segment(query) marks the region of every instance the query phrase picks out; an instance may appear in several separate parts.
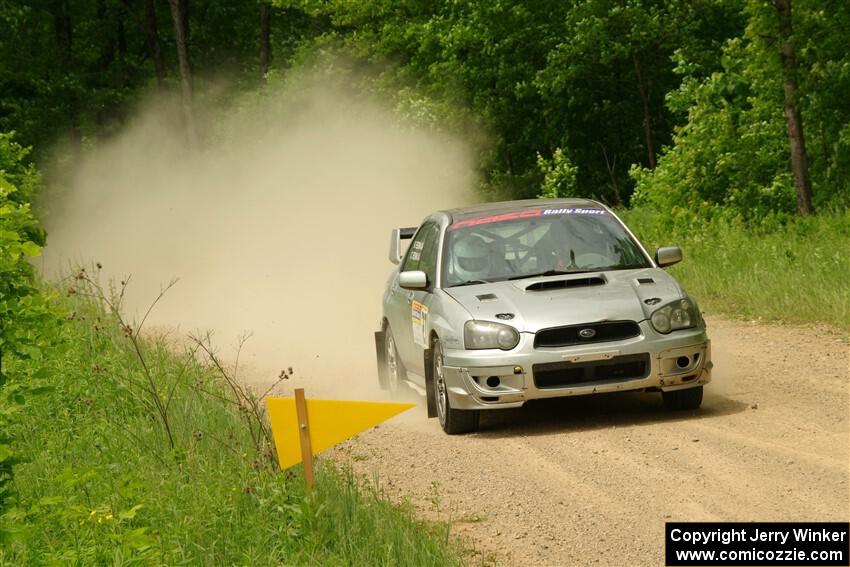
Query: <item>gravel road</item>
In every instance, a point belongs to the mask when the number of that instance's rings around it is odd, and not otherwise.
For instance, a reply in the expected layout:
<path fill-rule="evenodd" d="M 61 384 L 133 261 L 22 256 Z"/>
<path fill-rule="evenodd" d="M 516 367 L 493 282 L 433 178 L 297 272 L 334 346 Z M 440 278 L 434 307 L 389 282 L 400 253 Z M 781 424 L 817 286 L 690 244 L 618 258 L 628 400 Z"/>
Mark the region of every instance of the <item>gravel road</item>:
<path fill-rule="evenodd" d="M 628 393 L 531 403 L 520 409 L 485 414 L 477 434 L 450 437 L 443 434 L 436 420 L 427 420 L 421 406 L 331 450 L 330 455 L 371 479 L 376 477 L 392 499 L 408 499 L 421 517 L 451 520 L 453 532 L 469 550 L 469 564 L 526 565 L 663 565 L 664 521 L 847 521 L 850 516 L 849 346 L 846 337 L 824 328 L 775 326 L 707 317 L 716 369 L 701 410 L 682 413 L 664 412 L 659 394 Z"/>

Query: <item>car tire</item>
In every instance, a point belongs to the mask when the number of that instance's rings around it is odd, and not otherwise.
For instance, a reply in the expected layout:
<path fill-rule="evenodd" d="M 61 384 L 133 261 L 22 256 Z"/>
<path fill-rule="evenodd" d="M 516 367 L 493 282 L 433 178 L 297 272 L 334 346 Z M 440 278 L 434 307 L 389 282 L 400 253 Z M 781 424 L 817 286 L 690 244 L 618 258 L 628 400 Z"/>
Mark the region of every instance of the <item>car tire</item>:
<path fill-rule="evenodd" d="M 384 337 L 385 359 L 385 375 L 386 379 L 382 386 L 383 388 L 391 393 L 398 393 L 402 388 L 403 381 L 401 377 L 406 374 L 405 370 L 398 354 L 391 328 L 387 324 Z"/>
<path fill-rule="evenodd" d="M 663 401 L 666 409 L 674 411 L 691 410 L 699 408 L 702 402 L 703 396 L 703 385 L 698 387 L 666 392 L 662 392 Z"/>
<path fill-rule="evenodd" d="M 480 410 L 460 410 L 451 408 L 450 402 L 443 377 L 442 364 L 443 357 L 440 341 L 435 338 L 432 344 L 433 378 L 432 382 L 435 403 L 437 407 L 437 417 L 444 432 L 450 435 L 462 434 L 477 431 L 479 426 Z"/>

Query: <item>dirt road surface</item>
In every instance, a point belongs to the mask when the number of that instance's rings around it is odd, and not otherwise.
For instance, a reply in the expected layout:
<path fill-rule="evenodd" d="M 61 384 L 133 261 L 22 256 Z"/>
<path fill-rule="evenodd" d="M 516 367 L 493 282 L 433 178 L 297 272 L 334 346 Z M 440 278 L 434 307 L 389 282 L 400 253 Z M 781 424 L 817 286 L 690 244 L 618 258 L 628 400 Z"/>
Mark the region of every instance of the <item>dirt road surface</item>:
<path fill-rule="evenodd" d="M 422 518 L 450 520 L 453 533 L 470 549 L 469 564 L 526 565 L 663 565 L 664 521 L 847 521 L 850 516 L 849 349 L 846 337 L 822 328 L 773 326 L 708 317 L 716 370 L 701 410 L 682 413 L 664 412 L 659 394 L 617 394 L 531 403 L 520 409 L 485 414 L 477 434 L 450 437 L 443 434 L 436 420 L 427 420 L 421 406 L 334 449 L 330 455 L 369 478 L 376 477 L 392 499 L 408 499 Z"/>

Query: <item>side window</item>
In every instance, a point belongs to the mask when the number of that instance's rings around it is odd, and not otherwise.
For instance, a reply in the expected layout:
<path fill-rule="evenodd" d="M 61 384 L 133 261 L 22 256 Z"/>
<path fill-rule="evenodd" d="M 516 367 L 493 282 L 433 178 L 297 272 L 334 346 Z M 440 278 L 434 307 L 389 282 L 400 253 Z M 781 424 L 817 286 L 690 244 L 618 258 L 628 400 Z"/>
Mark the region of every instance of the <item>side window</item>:
<path fill-rule="evenodd" d="M 426 235 L 424 247 L 422 251 L 420 264 L 418 268 L 426 273 L 428 280 L 429 287 L 433 287 L 435 283 L 437 262 L 439 233 L 439 227 L 431 224 L 428 228 L 429 235 Z"/>
<path fill-rule="evenodd" d="M 429 223 L 421 227 L 410 245 L 406 256 L 402 266 L 401 271 L 420 270 L 421 258 L 429 238 L 433 239 L 433 232 L 431 229 L 435 226 Z"/>

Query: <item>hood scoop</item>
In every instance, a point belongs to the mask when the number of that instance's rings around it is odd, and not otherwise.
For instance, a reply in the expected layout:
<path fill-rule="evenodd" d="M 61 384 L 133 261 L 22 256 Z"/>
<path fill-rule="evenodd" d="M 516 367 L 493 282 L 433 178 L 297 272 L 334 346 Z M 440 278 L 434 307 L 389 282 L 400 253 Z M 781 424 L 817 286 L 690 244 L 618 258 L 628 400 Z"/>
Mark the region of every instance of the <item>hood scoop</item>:
<path fill-rule="evenodd" d="M 653 279 L 650 277 L 639 277 L 641 278 L 637 278 L 637 282 L 642 285 L 647 284 L 651 284 L 655 283 Z"/>
<path fill-rule="evenodd" d="M 491 293 L 486 294 L 476 295 L 476 297 L 480 302 L 496 301 L 499 299 L 498 298 L 495 294 Z"/>
<path fill-rule="evenodd" d="M 559 289 L 563 289 L 604 285 L 607 281 L 598 275 L 591 277 L 587 277 L 567 279 L 546 280 L 533 283 L 526 287 L 524 291 L 545 291 Z"/>

